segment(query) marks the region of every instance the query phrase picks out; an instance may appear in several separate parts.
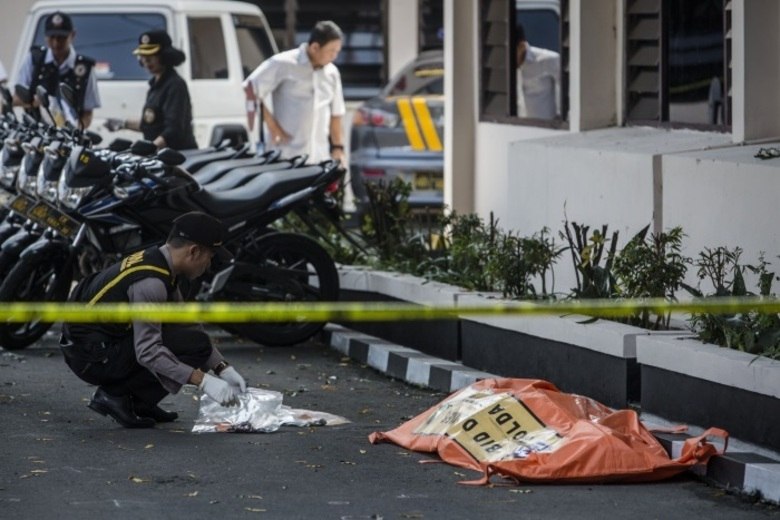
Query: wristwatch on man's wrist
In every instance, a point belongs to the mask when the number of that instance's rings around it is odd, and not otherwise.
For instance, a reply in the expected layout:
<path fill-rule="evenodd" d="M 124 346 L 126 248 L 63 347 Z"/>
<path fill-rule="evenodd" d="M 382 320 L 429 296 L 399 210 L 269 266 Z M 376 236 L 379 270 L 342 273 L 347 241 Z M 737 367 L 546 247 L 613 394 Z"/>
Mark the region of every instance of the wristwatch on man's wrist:
<path fill-rule="evenodd" d="M 344 151 L 344 146 L 340 144 L 331 144 L 330 149 L 331 152 L 338 150 Z"/>
<path fill-rule="evenodd" d="M 222 360 L 213 367 L 213 371 L 218 377 L 222 371 L 226 369 L 229 365 L 228 361 Z"/>

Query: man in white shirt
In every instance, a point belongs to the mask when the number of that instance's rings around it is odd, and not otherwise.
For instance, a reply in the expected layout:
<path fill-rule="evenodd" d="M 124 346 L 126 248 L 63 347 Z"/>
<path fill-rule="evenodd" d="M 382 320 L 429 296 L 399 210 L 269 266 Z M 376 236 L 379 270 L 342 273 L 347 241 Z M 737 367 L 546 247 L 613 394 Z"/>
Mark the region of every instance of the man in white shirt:
<path fill-rule="evenodd" d="M 310 163 L 333 158 L 343 161 L 344 156 L 342 122 L 345 109 L 340 73 L 333 63 L 341 49 L 343 36 L 338 26 L 331 21 L 319 21 L 310 34 L 309 41 L 294 49 L 277 54 L 266 60 L 249 75 L 244 84 L 247 100 L 252 104 L 257 98 L 263 103 L 264 111 L 263 116 L 267 129 L 269 148 L 279 148 L 284 158 L 308 153 Z"/>
<path fill-rule="evenodd" d="M 522 25 L 517 25 L 517 90 L 518 116 L 539 119 L 553 119 L 560 116 L 560 55 L 556 52 L 547 49 L 531 46 L 526 39 L 525 32 Z"/>

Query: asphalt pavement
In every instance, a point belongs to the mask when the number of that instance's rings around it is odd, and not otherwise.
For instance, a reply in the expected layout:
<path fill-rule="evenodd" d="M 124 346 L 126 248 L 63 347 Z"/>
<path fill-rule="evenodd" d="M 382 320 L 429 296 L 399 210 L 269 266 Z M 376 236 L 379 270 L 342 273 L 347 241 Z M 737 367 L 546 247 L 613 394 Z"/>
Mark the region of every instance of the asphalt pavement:
<path fill-rule="evenodd" d="M 0 352 L 0 421 L 3 439 L 0 454 L 0 518 L 16 519 L 37 518 L 207 518 L 460 519 L 489 518 L 780 518 L 779 508 L 723 492 L 687 474 L 660 483 L 621 485 L 500 485 L 477 487 L 461 485 L 460 481 L 478 478 L 478 474 L 442 463 L 420 464 L 435 459 L 389 444 L 371 445 L 366 438 L 371 432 L 390 430 L 442 400 L 446 395 L 406 384 L 341 356 L 336 350 L 316 341 L 294 347 L 264 348 L 215 331 L 214 340 L 252 386 L 281 391 L 286 405 L 341 415 L 352 421 L 346 425 L 305 428 L 285 427 L 271 434 L 191 433 L 198 406 L 196 391 L 190 386 L 163 401 L 163 407 L 180 412 L 179 421 L 147 430 L 126 430 L 85 407 L 94 389 L 76 378 L 64 364 L 52 333 L 26 351 Z"/>

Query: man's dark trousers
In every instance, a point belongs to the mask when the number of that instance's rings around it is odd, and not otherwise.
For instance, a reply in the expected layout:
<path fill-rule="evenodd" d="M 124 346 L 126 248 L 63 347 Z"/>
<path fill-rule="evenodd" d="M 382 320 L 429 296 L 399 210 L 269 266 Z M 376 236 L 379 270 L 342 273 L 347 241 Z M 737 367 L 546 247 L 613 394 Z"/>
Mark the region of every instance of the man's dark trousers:
<path fill-rule="evenodd" d="M 76 355 L 68 355 L 67 350 L 65 356 L 66 363 L 77 376 L 88 383 L 100 386 L 109 394 L 117 396 L 130 395 L 150 405 L 155 405 L 168 394 L 154 374 L 139 364 L 135 353 L 132 334 L 128 334 L 126 338 L 106 344 L 106 359 L 102 362 L 93 362 L 85 360 Z M 212 352 L 212 345 L 207 334 L 191 326 L 172 324 L 162 324 L 162 343 L 182 362 L 192 367 L 205 369 L 205 364 Z M 77 350 L 79 345 L 73 345 Z"/>

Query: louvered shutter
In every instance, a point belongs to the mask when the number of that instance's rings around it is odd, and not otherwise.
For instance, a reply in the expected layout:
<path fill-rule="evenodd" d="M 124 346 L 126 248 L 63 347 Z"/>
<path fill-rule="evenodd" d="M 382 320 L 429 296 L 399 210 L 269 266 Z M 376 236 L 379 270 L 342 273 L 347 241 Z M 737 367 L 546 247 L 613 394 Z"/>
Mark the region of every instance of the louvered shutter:
<path fill-rule="evenodd" d="M 727 125 L 731 125 L 732 119 L 732 4 L 731 0 L 726 0 L 724 8 L 724 78 L 723 93 L 724 105 L 723 109 L 724 119 L 723 124 Z"/>
<path fill-rule="evenodd" d="M 509 22 L 514 19 L 514 0 L 483 0 L 480 5 L 482 42 L 481 93 L 482 111 L 483 115 L 504 117 L 516 112 L 516 93 L 513 87 L 516 83 L 514 73 L 515 54 L 512 46 L 514 27 Z"/>
<path fill-rule="evenodd" d="M 569 91 L 570 77 L 569 73 L 570 67 L 570 13 L 569 0 L 561 0 L 561 42 L 560 46 L 561 68 L 560 90 L 561 100 L 560 99 L 561 115 L 563 121 L 568 121 L 569 101 Z"/>
<path fill-rule="evenodd" d="M 665 41 L 663 34 L 663 0 L 626 0 L 626 40 L 627 44 L 626 55 L 626 69 L 627 119 L 635 121 L 662 121 L 667 120 L 668 105 L 666 101 L 666 89 L 664 85 Z"/>

